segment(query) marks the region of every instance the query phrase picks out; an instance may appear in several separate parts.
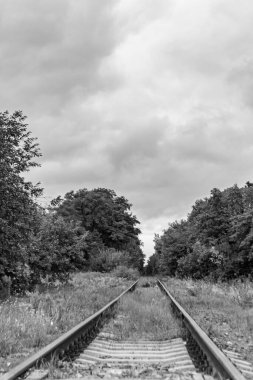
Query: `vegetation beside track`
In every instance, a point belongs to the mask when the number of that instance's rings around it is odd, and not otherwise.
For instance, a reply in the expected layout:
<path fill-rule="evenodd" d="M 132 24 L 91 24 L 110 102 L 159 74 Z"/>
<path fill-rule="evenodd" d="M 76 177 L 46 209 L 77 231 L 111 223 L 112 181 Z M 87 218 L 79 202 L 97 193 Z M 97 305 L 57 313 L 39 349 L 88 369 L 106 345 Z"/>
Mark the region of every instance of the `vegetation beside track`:
<path fill-rule="evenodd" d="M 154 283 L 141 279 L 137 286 L 136 290 L 132 293 L 126 294 L 120 302 L 117 316 L 114 320 L 110 320 L 104 331 L 113 335 L 120 340 L 163 340 L 176 338 L 181 336 L 181 332 L 177 322 L 171 313 L 170 306 L 167 297 L 161 293 L 160 289 Z"/>
<path fill-rule="evenodd" d="M 144 258 L 139 237 L 141 230 L 137 227 L 140 223 L 137 218 L 131 211 L 132 206 L 124 196 L 118 196 L 114 190 L 103 188 L 89 190 L 84 187 L 80 190 L 67 192 L 63 198 L 59 196 L 44 208 L 40 205 L 43 195 L 43 189 L 27 180 L 24 174 L 34 167 L 41 166 L 37 161 L 41 154 L 36 138 L 32 137 L 22 111 L 17 111 L 11 114 L 7 111 L 0 113 L 0 259 L 0 300 L 6 299 L 11 295 L 20 295 L 28 291 L 34 291 L 35 287 L 42 284 L 45 278 L 52 280 L 66 281 L 70 273 L 76 273 L 82 271 L 91 271 L 110 272 L 121 265 L 138 270 L 143 268 Z"/>
<path fill-rule="evenodd" d="M 31 293 L 27 293 L 25 297 L 19 298 L 11 298 L 0 305 L 0 333 L 1 337 L 0 346 L 0 372 L 5 372 L 29 355 L 55 339 L 61 334 L 77 324 L 91 315 L 117 296 L 127 287 L 133 282 L 132 279 L 124 279 L 111 274 L 105 274 L 94 272 L 88 272 L 86 273 L 79 273 L 72 276 L 67 284 L 55 286 L 41 293 L 38 291 Z"/>
<path fill-rule="evenodd" d="M 176 299 L 221 349 L 225 349 L 240 352 L 247 361 L 253 362 L 253 283 L 248 281 L 228 283 L 212 283 L 207 281 L 201 280 L 196 281 L 192 280 L 182 280 L 168 277 L 163 280 L 168 289 Z"/>
<path fill-rule="evenodd" d="M 246 185 L 240 188 L 236 185 L 223 190 L 215 188 L 211 190 L 210 196 L 196 201 L 186 219 L 170 223 L 167 229 L 163 231 L 161 235 L 155 235 L 155 252 L 149 259 L 146 268 L 146 274 L 153 275 L 159 274 L 165 276 L 184 278 L 202 279 L 207 278 L 214 280 L 228 280 L 242 278 L 249 278 L 253 281 L 253 183 L 247 181 Z"/>

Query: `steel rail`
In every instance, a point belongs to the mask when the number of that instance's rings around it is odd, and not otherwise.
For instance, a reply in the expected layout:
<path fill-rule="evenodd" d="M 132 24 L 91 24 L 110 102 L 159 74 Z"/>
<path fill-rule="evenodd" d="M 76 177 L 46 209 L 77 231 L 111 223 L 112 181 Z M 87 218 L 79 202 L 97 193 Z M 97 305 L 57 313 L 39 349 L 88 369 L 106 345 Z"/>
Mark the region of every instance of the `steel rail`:
<path fill-rule="evenodd" d="M 11 380 L 15 379 L 26 372 L 26 371 L 45 359 L 47 359 L 59 356 L 62 357 L 70 352 L 75 350 L 76 348 L 81 347 L 89 335 L 93 331 L 101 320 L 111 308 L 113 308 L 123 295 L 130 291 L 134 290 L 138 280 L 129 287 L 113 300 L 106 305 L 94 314 L 83 321 L 37 352 L 12 369 L 7 373 L 0 377 L 0 380 Z"/>
<path fill-rule="evenodd" d="M 160 288 L 169 298 L 173 309 L 180 318 L 183 326 L 187 331 L 187 346 L 190 346 L 190 351 L 195 351 L 196 356 L 200 358 L 201 367 L 200 368 L 217 379 L 222 380 L 246 380 L 239 370 L 235 367 L 227 357 L 215 344 L 176 300 L 171 294 L 162 282 L 158 279 L 157 283 Z"/>

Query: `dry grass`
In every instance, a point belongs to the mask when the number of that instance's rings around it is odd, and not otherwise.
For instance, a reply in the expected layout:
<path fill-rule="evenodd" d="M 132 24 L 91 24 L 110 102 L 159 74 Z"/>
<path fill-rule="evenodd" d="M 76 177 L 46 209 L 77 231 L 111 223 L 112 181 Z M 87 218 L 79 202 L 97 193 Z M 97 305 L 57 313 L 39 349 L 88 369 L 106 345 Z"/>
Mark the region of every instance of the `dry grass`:
<path fill-rule="evenodd" d="M 132 293 L 126 294 L 119 305 L 118 315 L 115 320 L 111 320 L 104 330 L 113 334 L 119 339 L 128 340 L 136 340 L 140 339 L 151 340 L 163 340 L 175 338 L 181 335 L 180 330 L 174 317 L 172 316 L 167 298 L 162 294 L 158 287 L 139 287 Z M 145 285 L 145 281 L 142 281 L 141 286 Z"/>
<path fill-rule="evenodd" d="M 231 284 L 223 283 L 216 284 L 203 280 L 199 281 L 172 279 L 164 278 L 165 282 L 168 288 L 175 297 L 196 321 L 217 344 L 221 348 L 238 351 L 247 359 L 253 363 L 253 283 L 248 281 L 242 282 L 235 282 Z"/>
<path fill-rule="evenodd" d="M 37 292 L 29 294 L 26 297 L 10 299 L 0 305 L 0 371 L 4 371 L 28 354 L 50 342 L 63 333 L 98 310 L 108 302 L 114 298 L 132 282 L 120 278 L 116 278 L 109 274 L 93 273 L 80 273 L 73 276 L 68 284 L 64 286 L 60 286 L 45 293 L 41 293 Z"/>

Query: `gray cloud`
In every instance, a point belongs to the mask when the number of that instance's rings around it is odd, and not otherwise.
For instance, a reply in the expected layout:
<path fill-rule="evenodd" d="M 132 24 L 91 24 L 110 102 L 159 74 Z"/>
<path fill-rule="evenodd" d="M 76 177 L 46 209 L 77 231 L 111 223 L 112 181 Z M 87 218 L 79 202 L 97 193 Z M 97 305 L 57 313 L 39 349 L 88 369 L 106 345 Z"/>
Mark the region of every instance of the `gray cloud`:
<path fill-rule="evenodd" d="M 141 164 L 148 165 L 150 160 L 155 160 L 159 154 L 160 145 L 165 137 L 165 133 L 168 122 L 169 121 L 157 118 L 152 118 L 151 120 L 145 119 L 138 123 L 133 120 L 131 125 L 124 125 L 124 121 L 122 121 L 123 125 L 121 129 L 123 133 L 117 134 L 109 146 L 107 144 L 105 149 L 109 151 L 110 159 L 118 173 L 135 167 Z"/>
<path fill-rule="evenodd" d="M 89 0 L 84 2 L 77 0 L 74 5 L 65 0 L 51 2 L 47 0 L 39 1 L 35 5 L 32 0 L 26 0 L 21 3 L 17 1 L 7 2 L 3 0 L 1 2 L 2 13 L 0 29 L 0 41 L 1 45 L 0 58 L 0 79 L 5 97 L 0 99 L 8 105 L 23 103 L 27 107 L 31 107 L 33 111 L 37 109 L 40 114 L 46 106 L 47 112 L 59 112 L 68 103 L 76 102 L 98 90 L 112 86 L 118 78 L 101 78 L 100 67 L 102 62 L 112 51 L 116 43 L 115 26 L 111 11 L 115 1 L 111 0 L 104 2 Z"/>
<path fill-rule="evenodd" d="M 253 55 L 249 58 L 250 57 L 245 57 L 239 62 L 237 64 L 230 72 L 228 76 L 228 81 L 231 85 L 232 89 L 237 92 L 241 95 L 241 101 L 249 107 L 252 108 L 253 106 Z"/>
<path fill-rule="evenodd" d="M 236 0 L 194 0 L 188 3 L 183 0 L 160 0 L 154 4 L 152 0 L 129 1 L 69 0 L 40 1 L 26 0 L 0 0 L 0 99 L 3 109 L 23 109 L 34 135 L 38 136 L 43 156 L 41 160 L 42 166 L 29 174 L 30 178 L 43 184 L 47 201 L 58 194 L 83 187 L 108 187 L 127 197 L 134 206 L 134 211 L 142 221 L 143 235 L 147 251 L 151 253 L 152 234 L 167 226 L 168 221 L 185 216 L 196 199 L 208 195 L 211 188 L 230 186 L 237 182 L 240 186 L 251 179 L 253 151 L 252 108 L 252 50 L 253 34 L 252 27 L 253 3 L 249 0 L 239 4 Z"/>

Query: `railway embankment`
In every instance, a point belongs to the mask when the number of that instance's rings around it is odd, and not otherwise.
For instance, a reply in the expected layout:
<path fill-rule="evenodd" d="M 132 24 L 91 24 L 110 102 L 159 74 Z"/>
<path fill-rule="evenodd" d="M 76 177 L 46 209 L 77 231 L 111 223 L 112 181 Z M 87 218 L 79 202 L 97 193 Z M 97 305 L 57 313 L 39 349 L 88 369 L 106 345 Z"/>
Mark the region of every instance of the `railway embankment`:
<path fill-rule="evenodd" d="M 253 283 L 249 281 L 240 281 L 228 283 L 215 283 L 203 280 L 183 280 L 164 277 L 164 281 L 167 286 L 175 297 L 186 310 L 221 349 L 233 351 L 240 353 L 241 357 L 249 362 L 253 363 Z"/>
<path fill-rule="evenodd" d="M 69 378 L 104 379 L 141 378 L 145 379 L 158 378 L 162 380 L 179 379 L 205 379 L 234 380 L 253 379 L 253 367 L 245 352 L 240 350 L 241 346 L 235 346 L 237 338 L 248 331 L 248 335 L 243 335 L 243 341 L 248 343 L 248 352 L 251 353 L 251 321 L 248 317 L 251 312 L 251 284 L 213 284 L 206 282 L 183 281 L 165 278 L 161 281 L 142 279 L 136 282 L 93 273 L 78 276 L 72 279 L 72 283 L 68 284 L 70 293 L 64 293 L 62 308 L 70 311 L 65 316 L 69 324 L 64 324 L 65 332 L 60 331 L 58 324 L 58 338 L 49 344 L 41 344 L 42 348 L 34 355 L 22 362 L 22 358 L 18 358 L 21 363 L 3 376 L 3 380 L 14 380 L 28 372 L 32 376 L 34 368 L 39 366 L 49 379 Z M 50 293 L 43 293 L 33 313 L 43 316 L 45 312 L 39 302 L 48 302 L 49 297 L 59 297 L 60 290 L 55 289 Z M 53 316 L 56 309 L 57 301 L 49 307 L 47 315 Z M 244 321 L 245 327 L 240 326 L 239 314 Z M 230 330 L 221 331 L 220 320 L 224 329 L 228 325 Z M 228 335 L 231 330 L 234 325 L 234 334 Z M 242 287 L 246 287 L 247 293 L 243 293 Z M 95 283 L 95 289 L 90 285 Z M 235 316 L 229 316 L 233 311 Z M 85 312 L 90 315 L 85 317 Z"/>
<path fill-rule="evenodd" d="M 132 281 L 109 274 L 105 274 L 94 272 L 89 272 L 85 273 L 78 273 L 72 276 L 66 284 L 54 283 L 56 284 L 49 284 L 43 288 L 31 293 L 27 292 L 23 297 L 12 297 L 0 305 L 0 374 L 6 372 L 26 358 L 47 344 L 51 342 L 65 332 L 94 313 L 128 287 Z"/>

